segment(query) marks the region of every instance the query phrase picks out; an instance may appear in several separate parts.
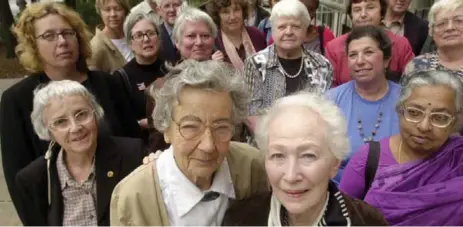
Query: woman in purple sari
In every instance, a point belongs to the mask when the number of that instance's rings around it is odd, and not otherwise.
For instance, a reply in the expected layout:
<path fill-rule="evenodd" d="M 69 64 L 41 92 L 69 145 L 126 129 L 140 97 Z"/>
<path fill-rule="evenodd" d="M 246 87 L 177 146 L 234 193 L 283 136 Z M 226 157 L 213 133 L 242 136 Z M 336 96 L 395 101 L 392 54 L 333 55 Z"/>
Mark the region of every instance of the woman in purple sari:
<path fill-rule="evenodd" d="M 402 225 L 409 226 L 413 225 L 428 226 L 434 225 L 459 226 L 463 225 L 463 137 L 451 136 L 456 130 L 462 108 L 463 96 L 463 84 L 455 75 L 442 71 L 424 71 L 403 79 L 397 111 L 399 115 L 400 133 L 380 141 L 379 158 L 375 175 L 370 186 L 366 186 L 366 177 L 371 175 L 372 168 L 366 168 L 370 149 L 368 144 L 364 146 L 356 153 L 347 166 L 340 184 L 340 190 L 356 198 L 363 198 L 368 203 L 379 209 L 391 225 Z"/>

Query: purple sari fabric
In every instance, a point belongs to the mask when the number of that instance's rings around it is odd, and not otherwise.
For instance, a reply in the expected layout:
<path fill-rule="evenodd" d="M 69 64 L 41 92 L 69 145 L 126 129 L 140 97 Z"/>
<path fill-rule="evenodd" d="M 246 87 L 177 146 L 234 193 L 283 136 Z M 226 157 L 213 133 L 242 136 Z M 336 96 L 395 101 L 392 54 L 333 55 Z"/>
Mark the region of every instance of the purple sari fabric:
<path fill-rule="evenodd" d="M 413 225 L 428 226 L 434 225 L 459 226 L 463 225 L 463 137 L 451 137 L 442 147 L 439 151 L 426 159 L 408 163 L 386 167 L 384 171 L 378 173 L 372 186 L 365 198 L 366 202 L 381 210 L 388 222 L 392 225 L 402 225 L 409 226 Z"/>

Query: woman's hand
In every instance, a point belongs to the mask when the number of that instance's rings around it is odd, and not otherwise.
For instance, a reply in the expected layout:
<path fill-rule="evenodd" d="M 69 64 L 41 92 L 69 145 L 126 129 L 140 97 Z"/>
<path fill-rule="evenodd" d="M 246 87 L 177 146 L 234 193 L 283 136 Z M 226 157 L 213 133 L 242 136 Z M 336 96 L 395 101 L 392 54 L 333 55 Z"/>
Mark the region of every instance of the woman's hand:
<path fill-rule="evenodd" d="M 216 52 L 212 54 L 211 58 L 213 59 L 211 60 L 216 60 L 223 61 L 224 57 L 224 54 L 220 51 L 219 50 L 217 51 Z"/>
<path fill-rule="evenodd" d="M 145 118 L 138 121 L 139 126 L 143 129 L 148 129 L 149 127 L 148 121 L 147 118 Z"/>

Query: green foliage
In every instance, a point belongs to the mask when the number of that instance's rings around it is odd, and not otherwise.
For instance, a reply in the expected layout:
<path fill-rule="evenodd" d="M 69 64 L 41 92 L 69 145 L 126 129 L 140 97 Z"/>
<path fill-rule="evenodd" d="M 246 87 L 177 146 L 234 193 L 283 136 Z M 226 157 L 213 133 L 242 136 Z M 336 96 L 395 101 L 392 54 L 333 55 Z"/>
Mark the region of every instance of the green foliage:
<path fill-rule="evenodd" d="M 91 32 L 94 32 L 96 26 L 101 23 L 101 21 L 100 17 L 97 13 L 95 7 L 95 0 L 77 0 L 76 9 L 76 11 L 80 14 L 82 18 L 88 26 Z"/>
<path fill-rule="evenodd" d="M 205 3 L 209 0 L 187 0 L 189 5 L 192 6 L 198 7 L 204 3 Z"/>

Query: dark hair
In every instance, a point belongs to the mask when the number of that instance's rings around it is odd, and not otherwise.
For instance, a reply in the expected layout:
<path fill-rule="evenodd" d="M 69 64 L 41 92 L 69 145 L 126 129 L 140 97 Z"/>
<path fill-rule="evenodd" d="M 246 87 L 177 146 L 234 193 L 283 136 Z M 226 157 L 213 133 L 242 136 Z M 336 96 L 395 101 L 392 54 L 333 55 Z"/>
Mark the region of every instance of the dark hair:
<path fill-rule="evenodd" d="M 380 10 L 381 18 L 384 18 L 387 10 L 387 5 L 388 7 L 386 0 L 376 0 L 379 1 L 381 9 Z M 349 1 L 346 12 L 352 20 L 352 6 L 353 2 L 357 3 L 365 1 L 365 2 L 369 0 L 349 0 Z"/>
<path fill-rule="evenodd" d="M 219 29 L 220 29 L 220 11 L 224 8 L 231 6 L 233 2 L 241 6 L 243 17 L 243 21 L 247 18 L 248 4 L 242 0 L 211 0 L 206 6 L 206 11 L 210 16 L 216 24 Z"/>
<path fill-rule="evenodd" d="M 364 37 L 368 37 L 372 39 L 377 42 L 378 46 L 378 47 L 383 53 L 384 58 L 386 59 L 390 59 L 391 57 L 392 51 L 391 42 L 389 38 L 386 34 L 383 29 L 377 26 L 369 25 L 365 25 L 367 26 L 363 26 L 354 28 L 348 36 L 346 42 L 345 49 L 346 47 L 346 54 L 348 54 L 349 50 L 349 44 L 354 40 L 356 40 Z"/>

